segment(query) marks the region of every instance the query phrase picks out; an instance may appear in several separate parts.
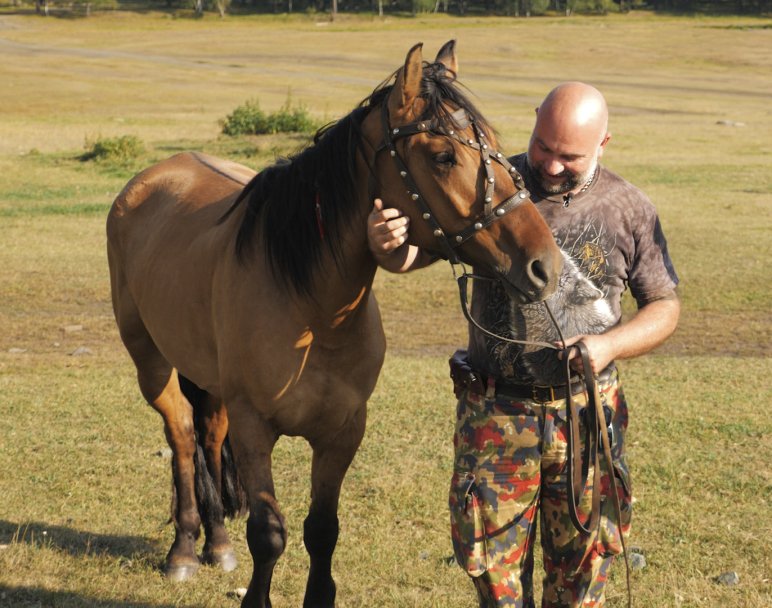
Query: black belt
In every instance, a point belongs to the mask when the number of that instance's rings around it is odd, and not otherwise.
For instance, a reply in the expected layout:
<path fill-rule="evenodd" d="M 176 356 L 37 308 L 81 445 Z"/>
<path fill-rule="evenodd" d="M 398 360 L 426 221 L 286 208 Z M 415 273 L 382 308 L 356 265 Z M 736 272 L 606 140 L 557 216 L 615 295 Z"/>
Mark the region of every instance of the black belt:
<path fill-rule="evenodd" d="M 576 395 L 585 391 L 585 386 L 583 380 L 578 380 L 567 386 L 566 384 L 545 386 L 546 385 L 528 385 L 509 383 L 508 382 L 491 378 L 488 385 L 493 386 L 496 394 L 510 397 L 531 399 L 536 402 L 544 403 L 553 401 L 564 400 L 568 394 L 569 390 L 571 395 Z"/>
<path fill-rule="evenodd" d="M 465 350 L 458 350 L 450 359 L 450 375 L 454 382 L 455 391 L 457 396 L 466 389 L 474 393 L 484 395 L 491 387 L 495 394 L 522 399 L 527 399 L 542 403 L 567 399 L 569 395 L 573 396 L 584 392 L 586 388 L 585 382 L 580 377 L 572 378 L 569 387 L 565 384 L 551 385 L 525 384 L 508 382 L 504 379 L 486 375 L 471 368 L 467 359 L 467 354 Z M 613 363 L 598 375 L 598 379 L 602 383 L 610 378 L 615 368 Z"/>

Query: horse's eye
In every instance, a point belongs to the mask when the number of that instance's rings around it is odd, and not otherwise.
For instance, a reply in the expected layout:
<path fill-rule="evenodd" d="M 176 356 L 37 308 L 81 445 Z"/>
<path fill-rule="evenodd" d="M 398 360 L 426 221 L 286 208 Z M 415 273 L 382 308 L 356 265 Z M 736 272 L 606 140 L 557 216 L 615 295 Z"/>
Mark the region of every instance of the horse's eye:
<path fill-rule="evenodd" d="M 453 166 L 457 163 L 454 155 L 452 152 L 445 151 L 435 154 L 433 158 L 436 163 L 442 165 Z"/>

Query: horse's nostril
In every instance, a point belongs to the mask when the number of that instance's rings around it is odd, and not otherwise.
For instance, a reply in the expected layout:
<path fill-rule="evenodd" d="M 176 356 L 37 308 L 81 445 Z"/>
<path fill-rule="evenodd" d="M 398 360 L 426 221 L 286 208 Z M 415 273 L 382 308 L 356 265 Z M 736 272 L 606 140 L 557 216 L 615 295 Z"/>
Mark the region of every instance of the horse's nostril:
<path fill-rule="evenodd" d="M 533 283 L 540 289 L 544 288 L 549 283 L 549 276 L 544 267 L 543 263 L 538 259 L 531 261 L 528 270 L 528 274 Z"/>

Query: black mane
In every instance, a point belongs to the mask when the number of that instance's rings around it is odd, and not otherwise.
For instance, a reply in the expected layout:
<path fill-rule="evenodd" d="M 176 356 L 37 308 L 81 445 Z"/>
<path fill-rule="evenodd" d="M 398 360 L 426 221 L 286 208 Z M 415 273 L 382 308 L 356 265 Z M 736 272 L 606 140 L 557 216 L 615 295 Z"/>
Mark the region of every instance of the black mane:
<path fill-rule="evenodd" d="M 324 246 L 328 248 L 337 263 L 341 262 L 341 243 L 344 230 L 355 215 L 358 203 L 356 196 L 356 153 L 363 143 L 361 125 L 371 110 L 386 102 L 393 86 L 396 71 L 345 117 L 320 129 L 314 136 L 313 143 L 295 155 L 281 159 L 255 176 L 245 187 L 221 221 L 242 204 L 247 205 L 236 239 L 235 247 L 238 258 L 243 261 L 252 247 L 258 225 L 264 250 L 276 279 L 301 294 L 311 295 L 313 275 L 321 260 Z M 430 64 L 424 63 L 421 97 L 428 103 L 420 121 L 437 117 L 442 126 L 452 126 L 452 108 L 464 108 L 488 137 L 493 131 L 455 82 L 455 74 L 440 63 Z"/>

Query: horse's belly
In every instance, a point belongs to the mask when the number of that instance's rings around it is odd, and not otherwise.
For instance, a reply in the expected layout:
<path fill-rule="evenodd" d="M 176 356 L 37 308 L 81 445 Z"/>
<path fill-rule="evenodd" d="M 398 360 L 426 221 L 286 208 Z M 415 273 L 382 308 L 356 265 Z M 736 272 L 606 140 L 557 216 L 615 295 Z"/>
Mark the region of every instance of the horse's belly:
<path fill-rule="evenodd" d="M 230 342 L 221 346 L 222 379 L 226 402 L 231 401 L 256 412 L 282 434 L 311 437 L 322 432 L 329 435 L 330 429 L 341 428 L 365 405 L 375 386 L 382 366 L 385 350 L 385 339 L 377 306 L 374 300 L 367 304 L 354 327 L 348 327 L 332 347 L 302 324 L 294 324 L 287 320 L 287 314 L 269 314 L 270 305 L 262 311 L 252 331 L 242 332 L 240 345 Z M 228 331 L 219 336 L 225 339 Z"/>

